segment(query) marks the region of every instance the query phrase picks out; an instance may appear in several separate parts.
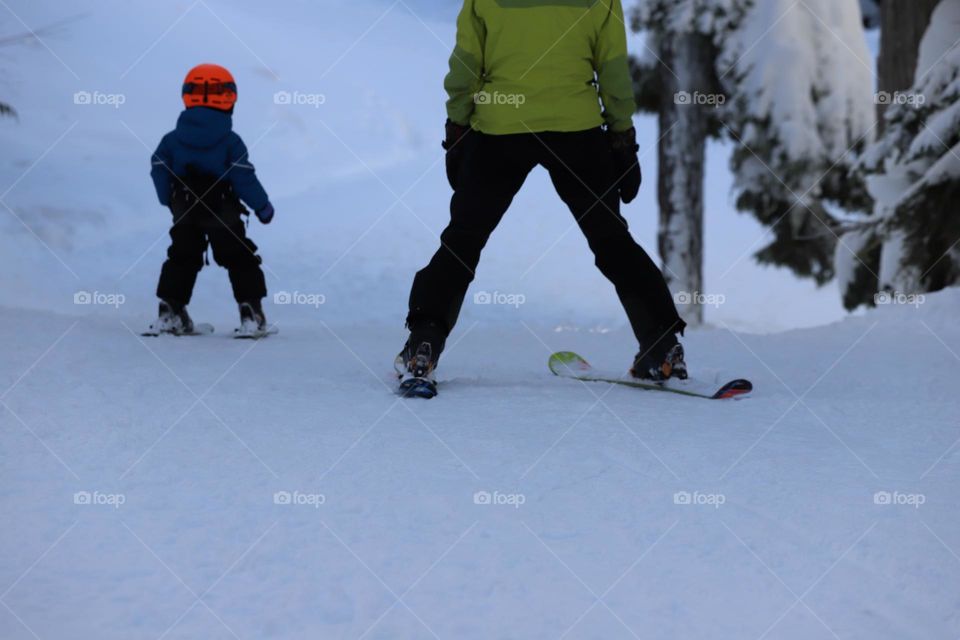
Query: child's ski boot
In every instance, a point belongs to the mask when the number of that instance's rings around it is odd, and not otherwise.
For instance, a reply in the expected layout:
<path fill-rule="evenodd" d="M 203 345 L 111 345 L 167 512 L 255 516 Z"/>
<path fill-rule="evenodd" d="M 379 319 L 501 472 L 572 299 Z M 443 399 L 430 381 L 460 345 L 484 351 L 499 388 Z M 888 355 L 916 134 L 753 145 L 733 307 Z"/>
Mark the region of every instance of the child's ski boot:
<path fill-rule="evenodd" d="M 268 326 L 266 321 L 261 302 L 258 299 L 253 301 L 243 302 L 239 303 L 239 310 L 241 323 L 239 328 L 235 330 L 234 337 L 240 339 L 259 339 L 278 332 L 276 328 Z"/>
<path fill-rule="evenodd" d="M 183 335 L 194 335 L 196 332 L 194 324 L 183 304 L 171 301 L 161 300 L 159 304 L 158 318 L 143 335 L 148 336 L 158 336 L 162 334 Z"/>

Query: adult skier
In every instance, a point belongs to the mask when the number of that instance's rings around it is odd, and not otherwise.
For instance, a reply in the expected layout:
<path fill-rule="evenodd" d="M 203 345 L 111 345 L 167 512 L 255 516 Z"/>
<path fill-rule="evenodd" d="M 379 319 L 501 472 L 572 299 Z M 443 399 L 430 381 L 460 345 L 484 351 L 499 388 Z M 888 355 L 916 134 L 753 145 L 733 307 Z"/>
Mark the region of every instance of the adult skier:
<path fill-rule="evenodd" d="M 274 209 L 256 175 L 243 141 L 232 129 L 232 116 L 237 98 L 237 85 L 229 71 L 219 65 L 201 64 L 187 74 L 181 91 L 185 109 L 179 116 L 175 130 L 164 136 L 152 157 L 152 177 L 160 204 L 171 208 L 174 222 L 169 233 L 172 241 L 158 282 L 159 318 L 151 328 L 151 333 L 191 334 L 195 329 L 187 310 L 197 277 L 204 264 L 207 247 L 211 246 L 215 262 L 228 270 L 234 296 L 239 306 L 241 325 L 237 336 L 255 336 L 268 330 L 261 302 L 267 293 L 256 245 L 247 237 L 241 216 L 248 213 L 241 200 L 251 207 L 262 224 L 269 224 L 274 216 Z"/>
<path fill-rule="evenodd" d="M 683 350 L 676 336 L 685 329 L 661 272 L 630 234 L 619 207 L 634 200 L 642 181 L 632 115 L 635 111 L 621 0 L 465 0 L 458 18 L 456 43 L 444 85 L 448 94 L 445 142 L 447 176 L 453 191 L 450 223 L 441 235 L 441 245 L 427 266 L 414 276 L 406 322 L 410 335 L 397 360 L 403 394 L 429 397 L 435 394 L 434 372 L 446 340 L 456 322 L 482 250 L 530 171 L 539 164 L 547 170 L 558 194 L 572 212 L 595 257 L 596 266 L 614 285 L 640 346 L 630 371 L 634 377 L 656 381 L 687 376 Z"/>

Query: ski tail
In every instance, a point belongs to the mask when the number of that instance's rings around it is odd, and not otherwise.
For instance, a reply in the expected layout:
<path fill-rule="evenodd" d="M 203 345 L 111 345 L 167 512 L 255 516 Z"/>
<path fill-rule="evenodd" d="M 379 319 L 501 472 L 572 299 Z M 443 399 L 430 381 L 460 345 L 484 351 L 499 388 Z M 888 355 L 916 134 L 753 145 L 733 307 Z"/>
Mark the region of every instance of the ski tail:
<path fill-rule="evenodd" d="M 580 375 L 589 373 L 592 369 L 591 365 L 583 358 L 579 355 L 570 351 L 563 351 L 552 354 L 549 359 L 548 364 L 551 371 L 555 375 L 563 377 L 576 377 Z"/>

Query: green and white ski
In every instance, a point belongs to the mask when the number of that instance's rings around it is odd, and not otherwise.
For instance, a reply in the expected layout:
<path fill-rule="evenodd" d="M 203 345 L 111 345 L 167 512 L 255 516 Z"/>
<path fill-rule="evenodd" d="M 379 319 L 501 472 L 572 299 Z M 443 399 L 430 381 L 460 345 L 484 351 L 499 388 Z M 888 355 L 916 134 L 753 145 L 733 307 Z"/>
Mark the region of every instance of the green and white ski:
<path fill-rule="evenodd" d="M 670 379 L 661 383 L 637 379 L 626 374 L 619 376 L 602 372 L 595 369 L 583 358 L 574 352 L 565 351 L 555 353 L 550 356 L 548 365 L 552 373 L 560 377 L 589 382 L 601 382 L 657 391 L 674 393 L 687 396 L 708 399 L 727 399 L 745 395 L 752 391 L 753 386 L 750 381 L 743 379 L 736 379 L 719 386 L 691 378 L 686 380 Z"/>

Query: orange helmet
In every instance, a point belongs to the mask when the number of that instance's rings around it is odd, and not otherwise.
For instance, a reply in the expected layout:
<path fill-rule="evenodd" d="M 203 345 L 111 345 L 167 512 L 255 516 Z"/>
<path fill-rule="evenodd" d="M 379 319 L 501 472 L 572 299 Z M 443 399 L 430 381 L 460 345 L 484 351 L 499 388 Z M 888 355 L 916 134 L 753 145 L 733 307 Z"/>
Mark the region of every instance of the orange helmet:
<path fill-rule="evenodd" d="M 190 70 L 185 79 L 182 89 L 182 97 L 186 108 L 199 107 L 207 107 L 224 111 L 230 111 L 236 103 L 237 97 L 237 86 L 232 74 L 224 67 L 213 64 L 201 64 Z"/>

